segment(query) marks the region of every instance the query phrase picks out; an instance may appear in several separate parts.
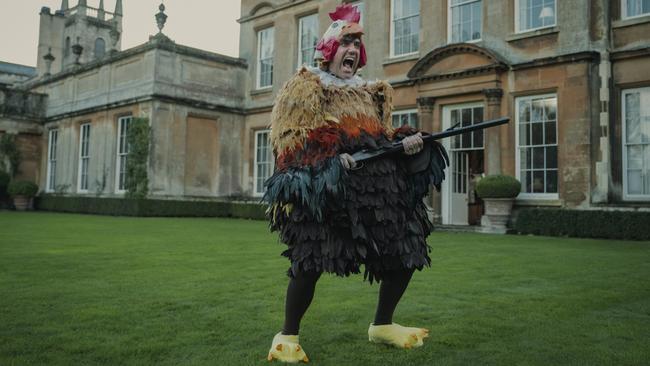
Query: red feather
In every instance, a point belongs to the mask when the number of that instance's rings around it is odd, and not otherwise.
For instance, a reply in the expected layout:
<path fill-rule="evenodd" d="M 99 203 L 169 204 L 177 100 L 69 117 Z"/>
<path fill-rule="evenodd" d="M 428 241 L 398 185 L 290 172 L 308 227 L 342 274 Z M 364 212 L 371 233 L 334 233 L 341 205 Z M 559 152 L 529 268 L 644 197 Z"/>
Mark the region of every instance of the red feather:
<path fill-rule="evenodd" d="M 361 17 L 361 13 L 356 8 L 349 4 L 342 4 L 336 7 L 334 12 L 329 13 L 330 18 L 334 21 L 340 20 L 344 20 L 355 23 L 359 23 Z"/>
<path fill-rule="evenodd" d="M 321 39 L 316 46 L 316 50 L 320 50 L 323 55 L 324 59 L 330 62 L 332 61 L 337 50 L 340 44 L 336 38 L 331 38 L 327 40 Z"/>

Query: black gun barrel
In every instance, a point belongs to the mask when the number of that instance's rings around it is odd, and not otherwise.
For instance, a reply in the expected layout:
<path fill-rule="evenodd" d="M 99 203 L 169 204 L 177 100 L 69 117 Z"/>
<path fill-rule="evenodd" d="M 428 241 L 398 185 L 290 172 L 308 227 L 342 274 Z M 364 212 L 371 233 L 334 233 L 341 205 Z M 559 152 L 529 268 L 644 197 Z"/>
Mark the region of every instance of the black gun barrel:
<path fill-rule="evenodd" d="M 438 140 L 444 138 L 463 134 L 508 123 L 510 119 L 508 116 L 496 119 L 490 120 L 463 127 L 458 127 L 435 133 L 423 135 L 422 138 L 425 144 L 430 141 Z M 357 163 L 372 160 L 387 155 L 403 152 L 404 148 L 401 141 L 395 141 L 389 146 L 376 149 L 366 149 L 355 152 L 352 156 Z"/>

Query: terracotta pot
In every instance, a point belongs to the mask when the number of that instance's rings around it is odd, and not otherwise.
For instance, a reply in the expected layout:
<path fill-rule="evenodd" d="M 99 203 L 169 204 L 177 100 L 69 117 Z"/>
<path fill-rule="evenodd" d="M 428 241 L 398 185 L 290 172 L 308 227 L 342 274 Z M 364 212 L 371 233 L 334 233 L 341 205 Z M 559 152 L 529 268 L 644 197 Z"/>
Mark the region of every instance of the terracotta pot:
<path fill-rule="evenodd" d="M 507 229 L 506 226 L 510 217 L 514 200 L 514 198 L 483 198 L 485 206 L 485 214 L 482 219 L 481 224 L 484 228 L 484 232 L 501 233 L 505 233 Z"/>
<path fill-rule="evenodd" d="M 32 208 L 32 199 L 31 197 L 23 196 L 15 196 L 13 200 L 14 201 L 14 205 L 17 211 L 22 211 L 31 210 Z"/>

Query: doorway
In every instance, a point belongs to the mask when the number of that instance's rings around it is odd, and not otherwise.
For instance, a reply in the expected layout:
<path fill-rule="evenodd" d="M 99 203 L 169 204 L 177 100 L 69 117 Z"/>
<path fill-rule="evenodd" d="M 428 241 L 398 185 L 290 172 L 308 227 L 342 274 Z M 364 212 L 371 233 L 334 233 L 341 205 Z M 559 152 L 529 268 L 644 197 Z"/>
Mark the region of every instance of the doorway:
<path fill-rule="evenodd" d="M 475 194 L 475 182 L 484 172 L 484 131 L 480 130 L 443 140 L 443 144 L 449 153 L 450 165 L 449 175 L 444 182 L 442 189 L 442 223 L 448 225 L 478 225 L 483 212 L 483 203 Z M 443 129 L 447 129 L 453 126 L 463 127 L 483 122 L 484 108 L 482 103 L 469 103 L 443 107 Z"/>

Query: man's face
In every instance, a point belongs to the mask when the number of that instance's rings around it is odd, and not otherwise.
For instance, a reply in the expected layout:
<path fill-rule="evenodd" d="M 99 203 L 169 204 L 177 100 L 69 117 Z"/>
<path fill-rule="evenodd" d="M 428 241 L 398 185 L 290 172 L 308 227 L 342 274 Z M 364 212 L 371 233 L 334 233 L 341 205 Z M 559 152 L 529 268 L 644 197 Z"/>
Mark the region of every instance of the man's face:
<path fill-rule="evenodd" d="M 333 59 L 330 63 L 329 67 L 329 71 L 341 79 L 350 79 L 355 75 L 360 59 L 360 53 L 361 41 L 358 37 L 344 36 Z"/>

